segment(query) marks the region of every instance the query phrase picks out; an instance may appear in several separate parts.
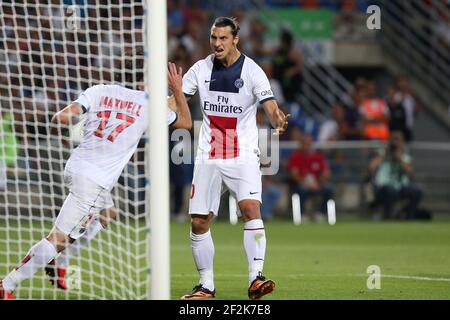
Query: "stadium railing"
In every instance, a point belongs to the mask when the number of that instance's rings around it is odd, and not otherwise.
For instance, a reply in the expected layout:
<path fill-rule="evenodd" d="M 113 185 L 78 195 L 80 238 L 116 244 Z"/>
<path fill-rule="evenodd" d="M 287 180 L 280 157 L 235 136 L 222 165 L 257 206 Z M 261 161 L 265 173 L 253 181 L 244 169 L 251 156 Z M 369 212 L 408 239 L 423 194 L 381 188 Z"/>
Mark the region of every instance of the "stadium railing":
<path fill-rule="evenodd" d="M 411 1 L 377 1 L 382 7 L 383 21 L 382 30 L 379 34 L 380 41 L 387 55 L 395 61 L 403 70 L 421 81 L 421 84 L 431 92 L 433 97 L 439 99 L 439 104 L 442 109 L 447 108 L 450 103 L 450 62 L 450 42 L 448 38 L 448 21 L 450 21 L 450 10 L 439 1 L 430 1 L 429 7 L 424 1 L 418 0 Z M 444 32 L 438 29 L 446 26 L 447 44 L 445 44 Z"/>

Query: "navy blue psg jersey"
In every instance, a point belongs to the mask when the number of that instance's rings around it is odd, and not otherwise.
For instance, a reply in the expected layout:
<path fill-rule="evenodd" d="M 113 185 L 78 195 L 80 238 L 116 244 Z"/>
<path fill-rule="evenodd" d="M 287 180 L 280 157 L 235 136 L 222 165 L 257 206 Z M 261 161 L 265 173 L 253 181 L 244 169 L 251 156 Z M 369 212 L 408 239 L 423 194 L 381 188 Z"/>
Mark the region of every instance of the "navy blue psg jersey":
<path fill-rule="evenodd" d="M 208 159 L 221 159 L 236 158 L 249 153 L 259 153 L 258 146 L 258 131 L 256 123 L 256 113 L 258 105 L 274 98 L 269 81 L 263 70 L 250 58 L 242 54 L 231 66 L 225 67 L 211 55 L 193 65 L 183 77 L 183 91 L 188 96 L 192 96 L 198 91 L 201 103 L 203 118 L 202 126 L 200 131 L 197 158 Z"/>

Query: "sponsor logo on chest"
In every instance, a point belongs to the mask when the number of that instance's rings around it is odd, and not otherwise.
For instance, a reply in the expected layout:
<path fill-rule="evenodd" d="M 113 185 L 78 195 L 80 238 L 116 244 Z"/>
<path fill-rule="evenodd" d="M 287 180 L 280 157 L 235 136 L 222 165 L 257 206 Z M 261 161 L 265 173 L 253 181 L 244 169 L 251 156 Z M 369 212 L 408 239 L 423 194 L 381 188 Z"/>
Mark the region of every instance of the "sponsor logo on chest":
<path fill-rule="evenodd" d="M 206 100 L 203 101 L 203 107 L 204 111 L 208 112 L 216 112 L 230 114 L 241 114 L 243 111 L 243 106 L 234 105 L 230 102 L 228 97 L 223 96 L 219 95 L 216 101 L 212 101 Z"/>

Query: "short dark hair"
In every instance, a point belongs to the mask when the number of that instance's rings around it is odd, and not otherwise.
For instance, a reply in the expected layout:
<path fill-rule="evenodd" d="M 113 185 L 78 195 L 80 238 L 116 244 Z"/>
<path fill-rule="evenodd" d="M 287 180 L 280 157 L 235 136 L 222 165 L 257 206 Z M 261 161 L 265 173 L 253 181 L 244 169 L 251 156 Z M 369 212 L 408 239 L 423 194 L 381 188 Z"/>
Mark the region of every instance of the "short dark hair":
<path fill-rule="evenodd" d="M 237 36 L 240 29 L 239 25 L 236 19 L 232 17 L 219 17 L 217 18 L 216 18 L 213 24 L 213 26 L 218 27 L 225 27 L 229 26 L 231 28 L 233 36 L 235 37 Z"/>

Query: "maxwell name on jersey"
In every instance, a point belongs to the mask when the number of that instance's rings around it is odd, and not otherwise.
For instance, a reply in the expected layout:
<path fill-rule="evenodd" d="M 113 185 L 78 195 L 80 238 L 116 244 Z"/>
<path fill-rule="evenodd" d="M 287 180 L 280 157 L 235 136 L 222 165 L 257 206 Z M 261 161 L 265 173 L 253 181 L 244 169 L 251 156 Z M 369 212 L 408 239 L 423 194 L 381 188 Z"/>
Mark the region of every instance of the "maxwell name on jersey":
<path fill-rule="evenodd" d="M 135 115 L 136 116 L 140 116 L 140 112 L 142 107 L 142 105 L 134 103 L 135 102 L 122 100 L 114 97 L 105 96 L 101 96 L 99 105 L 100 107 L 101 108 L 118 111 L 124 112 Z"/>

